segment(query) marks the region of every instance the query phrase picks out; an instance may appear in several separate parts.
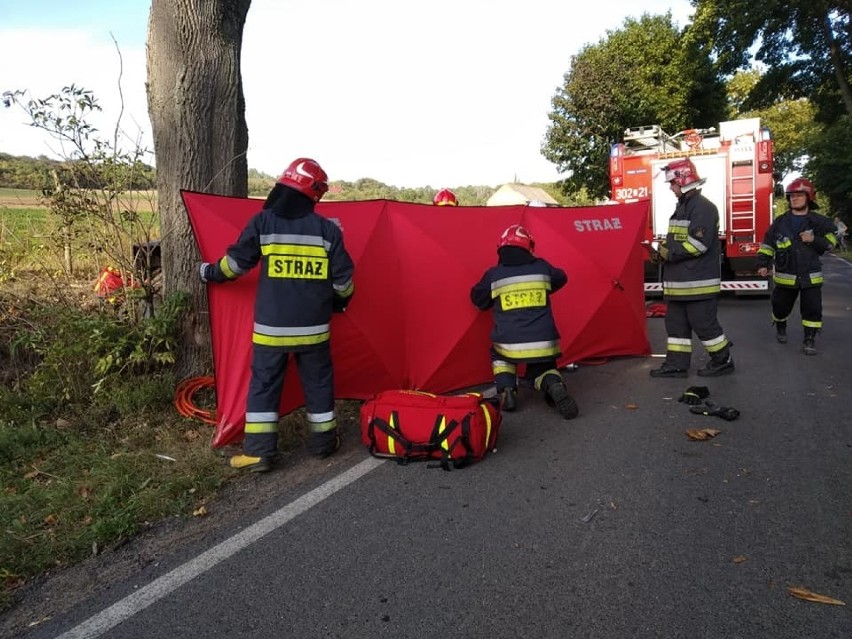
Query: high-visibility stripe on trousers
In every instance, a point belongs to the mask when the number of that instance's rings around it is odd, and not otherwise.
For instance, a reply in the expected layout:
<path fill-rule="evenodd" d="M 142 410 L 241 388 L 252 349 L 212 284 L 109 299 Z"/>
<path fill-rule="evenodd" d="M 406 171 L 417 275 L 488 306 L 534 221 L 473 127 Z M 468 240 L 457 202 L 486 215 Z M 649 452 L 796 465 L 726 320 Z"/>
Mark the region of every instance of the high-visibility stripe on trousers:
<path fill-rule="evenodd" d="M 665 320 L 667 339 L 666 364 L 671 367 L 686 370 L 690 368 L 692 352 L 692 333 L 695 333 L 708 353 L 715 358 L 724 358 L 730 345 L 717 318 L 718 298 L 714 297 L 709 299 L 692 301 L 679 301 L 668 299 Z"/>
<path fill-rule="evenodd" d="M 315 349 L 293 353 L 288 349 L 260 344 L 253 344 L 251 371 L 247 403 L 243 448 L 245 455 L 267 457 L 274 455 L 277 450 L 279 411 L 285 375 L 290 356 L 294 356 L 304 395 L 308 422 L 312 431 L 327 431 L 335 427 L 333 372 L 329 343 L 327 342 Z"/>

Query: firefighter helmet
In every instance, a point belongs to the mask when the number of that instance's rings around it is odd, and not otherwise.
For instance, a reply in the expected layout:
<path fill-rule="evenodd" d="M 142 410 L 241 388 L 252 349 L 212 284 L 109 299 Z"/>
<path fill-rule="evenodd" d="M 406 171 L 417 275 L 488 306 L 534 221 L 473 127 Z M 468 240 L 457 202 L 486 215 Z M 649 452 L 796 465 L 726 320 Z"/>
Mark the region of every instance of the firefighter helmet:
<path fill-rule="evenodd" d="M 681 189 L 682 192 L 688 192 L 703 185 L 707 180 L 700 178 L 692 161 L 688 158 L 682 158 L 671 162 L 662 169 L 665 171 L 665 181 L 670 182 L 674 181 Z"/>
<path fill-rule="evenodd" d="M 327 174 L 315 160 L 307 158 L 298 158 L 291 163 L 280 177 L 277 183 L 290 187 L 306 196 L 315 202 L 319 201 L 329 188 Z"/>
<path fill-rule="evenodd" d="M 451 190 L 445 188 L 438 191 L 433 198 L 433 204 L 439 206 L 458 206 L 458 201 L 455 195 Z"/>
<path fill-rule="evenodd" d="M 532 254 L 535 244 L 533 237 L 525 227 L 516 224 L 508 227 L 502 234 L 499 242 L 498 249 L 507 246 L 513 246 L 525 249 Z"/>
<path fill-rule="evenodd" d="M 789 198 L 792 193 L 805 193 L 808 198 L 809 209 L 813 210 L 819 208 L 815 198 L 815 190 L 811 181 L 805 178 L 797 178 L 788 185 L 785 190 L 786 197 Z"/>

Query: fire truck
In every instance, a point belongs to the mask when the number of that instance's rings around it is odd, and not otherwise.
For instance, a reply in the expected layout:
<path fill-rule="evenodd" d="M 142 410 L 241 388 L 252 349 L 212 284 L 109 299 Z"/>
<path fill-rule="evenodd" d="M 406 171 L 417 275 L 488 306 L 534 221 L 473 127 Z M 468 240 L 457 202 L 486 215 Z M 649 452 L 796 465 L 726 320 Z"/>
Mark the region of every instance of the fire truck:
<path fill-rule="evenodd" d="M 756 256 L 765 232 L 773 220 L 774 200 L 773 148 L 769 128 L 761 126 L 759 117 L 722 122 L 715 128 L 685 130 L 670 136 L 657 125 L 629 128 L 625 131 L 623 141 L 612 146 L 610 157 L 611 199 L 618 204 L 646 199 L 651 200 L 646 240 L 652 242 L 664 239 L 667 233 L 668 221 L 676 206 L 676 199 L 664 179 L 664 167 L 675 158 L 689 157 L 695 165 L 699 176 L 706 179 L 701 192 L 717 206 L 720 216 L 719 236 L 722 246 L 722 291 L 733 291 L 740 294 L 766 294 L 769 290 L 769 281 L 756 275 Z M 650 294 L 661 293 L 660 267 L 648 261 L 645 270 L 645 291 Z"/>

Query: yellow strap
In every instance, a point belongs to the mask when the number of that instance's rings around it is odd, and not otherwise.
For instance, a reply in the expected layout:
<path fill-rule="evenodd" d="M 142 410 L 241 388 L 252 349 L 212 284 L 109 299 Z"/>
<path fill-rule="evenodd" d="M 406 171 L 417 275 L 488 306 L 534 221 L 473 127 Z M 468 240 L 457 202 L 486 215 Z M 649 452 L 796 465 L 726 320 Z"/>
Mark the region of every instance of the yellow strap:
<path fill-rule="evenodd" d="M 395 454 L 395 444 L 393 436 L 388 435 L 388 452 L 391 454 Z M 388 423 L 391 430 L 396 430 L 395 413 L 391 412 Z"/>

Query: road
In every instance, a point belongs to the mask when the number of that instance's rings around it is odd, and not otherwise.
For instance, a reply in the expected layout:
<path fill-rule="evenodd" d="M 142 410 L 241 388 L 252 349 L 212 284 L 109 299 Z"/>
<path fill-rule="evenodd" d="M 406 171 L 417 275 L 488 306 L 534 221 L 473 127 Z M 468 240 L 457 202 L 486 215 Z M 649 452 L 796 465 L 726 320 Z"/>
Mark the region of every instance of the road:
<path fill-rule="evenodd" d="M 101 636 L 115 638 L 313 637 L 600 638 L 852 638 L 852 420 L 849 416 L 852 364 L 852 265 L 830 255 L 825 259 L 824 324 L 816 358 L 801 354 L 801 328 L 791 320 L 790 344 L 776 344 L 767 299 L 722 298 L 719 318 L 734 344 L 736 374 L 718 379 L 656 380 L 647 375 L 659 358 L 623 358 L 565 373 L 566 382 L 582 408 L 578 420 L 564 422 L 530 391 L 521 391 L 521 411 L 505 416 L 497 452 L 478 465 L 454 471 L 372 460 L 352 439 L 340 463 L 319 470 L 300 483 L 287 484 L 243 521 L 173 549 L 64 614 L 43 621 L 23 635 L 29 639 Z M 676 399 L 687 385 L 708 385 L 712 401 L 742 411 L 737 422 L 692 414 Z M 846 607 L 808 602 L 790 596 L 789 586 L 799 586 L 846 602 Z M 665 350 L 663 319 L 647 319 L 654 353 Z M 722 431 L 712 440 L 697 442 L 686 437 L 686 428 L 716 428 Z M 276 473 L 247 481 L 277 482 Z"/>

